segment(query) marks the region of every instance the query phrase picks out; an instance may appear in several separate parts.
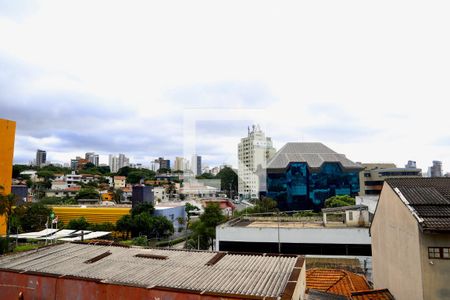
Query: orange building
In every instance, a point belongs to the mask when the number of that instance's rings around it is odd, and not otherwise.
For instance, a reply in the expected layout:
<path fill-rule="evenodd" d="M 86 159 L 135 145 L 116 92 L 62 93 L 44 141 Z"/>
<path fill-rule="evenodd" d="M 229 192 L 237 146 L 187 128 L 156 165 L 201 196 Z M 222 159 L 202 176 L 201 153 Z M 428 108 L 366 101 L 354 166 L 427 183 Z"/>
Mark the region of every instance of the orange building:
<path fill-rule="evenodd" d="M 5 195 L 9 194 L 11 193 L 12 175 L 12 169 L 14 149 L 16 122 L 4 119 L 0 119 L 0 181 L 0 185 L 4 188 L 0 192 Z M 0 235 L 6 234 L 6 224 L 4 216 L 0 216 Z"/>

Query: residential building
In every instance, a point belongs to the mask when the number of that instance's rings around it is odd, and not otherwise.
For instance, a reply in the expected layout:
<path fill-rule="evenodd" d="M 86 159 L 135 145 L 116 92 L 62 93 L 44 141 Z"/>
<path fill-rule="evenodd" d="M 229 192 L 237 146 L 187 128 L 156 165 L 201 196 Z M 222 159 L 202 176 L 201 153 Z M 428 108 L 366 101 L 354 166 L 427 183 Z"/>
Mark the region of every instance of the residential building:
<path fill-rule="evenodd" d="M 157 172 L 160 168 L 159 161 L 155 160 L 155 161 L 150 162 L 150 170 L 153 170 L 151 171 Z"/>
<path fill-rule="evenodd" d="M 152 186 L 140 185 L 133 185 L 132 188 L 132 207 L 135 207 L 141 204 L 145 203 L 154 205 L 155 204 L 155 200 Z"/>
<path fill-rule="evenodd" d="M 163 186 L 154 186 L 153 189 L 153 191 L 155 202 L 159 203 L 160 202 L 168 202 L 169 200 L 169 195 L 166 191 L 166 188 Z"/>
<path fill-rule="evenodd" d="M 2 281 L 0 293 L 4 299 L 17 299 L 19 294 L 24 299 L 69 299 L 73 298 L 99 300 L 152 299 L 194 299 L 199 300 L 266 299 L 303 300 L 305 296 L 306 277 L 305 260 L 303 256 L 269 255 L 251 255 L 239 253 L 224 253 L 208 251 L 191 251 L 171 249 L 152 249 L 128 247 L 111 243 L 96 242 L 91 244 L 73 243 L 63 243 L 24 253 L 18 253 L 0 257 L 0 277 Z"/>
<path fill-rule="evenodd" d="M 88 160 L 88 161 L 96 166 L 99 166 L 99 155 L 94 153 L 95 152 L 87 152 L 85 155 L 85 159 Z"/>
<path fill-rule="evenodd" d="M 66 174 L 65 176 L 65 180 L 67 184 L 68 187 L 71 187 L 80 186 L 82 179 L 82 175 L 76 174 L 73 170 L 71 174 Z"/>
<path fill-rule="evenodd" d="M 384 184 L 370 230 L 372 241 L 372 251 L 373 259 L 372 263 L 374 284 L 375 288 L 388 288 L 396 300 L 437 299 L 447 299 L 450 294 L 450 234 L 450 178 L 403 178 L 387 179 Z"/>
<path fill-rule="evenodd" d="M 47 151 L 38 149 L 36 153 L 36 166 L 38 167 L 45 166 L 46 164 L 46 152 Z"/>
<path fill-rule="evenodd" d="M 409 177 L 422 177 L 422 170 L 417 168 L 411 168 L 415 165 L 410 160 L 407 165 L 410 167 L 401 168 L 397 168 L 395 164 L 391 163 L 362 163 L 361 166 L 364 167 L 363 171 L 359 173 L 360 189 L 359 196 L 371 195 L 379 195 L 381 192 L 383 186 L 384 180 L 388 178 Z"/>
<path fill-rule="evenodd" d="M 115 176 L 113 177 L 114 187 L 116 189 L 121 188 L 125 188 L 126 186 L 126 177 L 124 176 Z"/>
<path fill-rule="evenodd" d="M 215 176 L 220 172 L 220 168 L 218 167 L 213 167 L 210 171 L 211 174 Z"/>
<path fill-rule="evenodd" d="M 73 187 L 68 187 L 64 189 L 58 189 L 52 190 L 54 189 L 46 190 L 45 193 L 46 197 L 50 197 L 63 198 L 67 197 L 72 198 L 76 196 L 81 189 L 81 187 L 79 186 L 71 186 Z"/>
<path fill-rule="evenodd" d="M 411 169 L 415 169 L 417 168 L 416 161 L 408 160 L 407 165 L 406 163 L 405 168 Z"/>
<path fill-rule="evenodd" d="M 443 175 L 442 166 L 442 162 L 440 161 L 433 161 L 432 164 L 433 164 L 428 170 L 428 177 L 442 177 Z"/>
<path fill-rule="evenodd" d="M 170 160 L 167 160 L 162 157 L 160 157 L 153 162 L 157 163 L 159 165 L 159 169 L 157 170 L 162 169 L 170 169 L 171 167 Z"/>
<path fill-rule="evenodd" d="M 330 255 L 371 256 L 371 240 L 369 234 L 369 218 L 368 207 L 361 205 L 354 206 L 324 209 L 322 216 L 304 218 L 293 216 L 280 216 L 276 214 L 257 215 L 245 215 L 227 222 L 216 227 L 216 249 L 222 251 L 235 251 L 265 253 L 303 254 L 314 255 Z"/>
<path fill-rule="evenodd" d="M 182 157 L 176 157 L 174 162 L 174 166 L 173 170 L 176 171 L 183 171 L 185 170 L 186 160 Z"/>
<path fill-rule="evenodd" d="M 259 176 L 255 172 L 259 169 L 265 170 L 267 161 L 274 155 L 276 151 L 273 145 L 270 137 L 266 137 L 264 132 L 261 129 L 259 125 L 252 125 L 252 129 L 248 128 L 248 133 L 247 137 L 242 138 L 238 146 L 238 192 L 241 197 L 248 198 L 257 198 L 260 191 L 260 180 L 265 181 L 264 177 Z"/>
<path fill-rule="evenodd" d="M 353 162 L 345 157 L 345 155 L 337 153 L 321 143 L 286 143 L 274 156 L 268 163 L 267 168 L 267 178 L 266 195 L 276 201 L 280 210 L 302 210 L 309 209 L 320 210 L 324 205 L 324 201 L 328 198 L 337 195 L 345 195 L 356 196 L 360 190 L 359 179 L 359 172 L 363 169 L 360 165 Z"/>
<path fill-rule="evenodd" d="M 112 173 L 117 173 L 120 169 L 124 167 L 129 166 L 129 158 L 128 158 L 123 154 L 119 154 L 119 156 L 115 156 L 111 154 L 109 156 L 109 165 Z"/>
<path fill-rule="evenodd" d="M 198 176 L 202 174 L 202 165 L 201 158 L 202 157 L 195 154 L 192 156 L 191 163 L 191 169 L 193 173 L 194 176 Z"/>

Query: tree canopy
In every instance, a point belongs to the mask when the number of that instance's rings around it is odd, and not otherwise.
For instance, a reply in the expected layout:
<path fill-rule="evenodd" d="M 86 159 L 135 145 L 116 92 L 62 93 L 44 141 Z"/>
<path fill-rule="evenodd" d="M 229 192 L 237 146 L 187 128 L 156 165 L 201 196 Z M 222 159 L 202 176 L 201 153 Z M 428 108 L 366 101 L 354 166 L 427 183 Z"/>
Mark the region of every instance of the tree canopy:
<path fill-rule="evenodd" d="M 193 233 L 190 240 L 188 240 L 187 245 L 188 248 L 192 248 L 209 249 L 209 247 L 213 245 L 213 240 L 215 237 L 215 232 L 216 226 L 226 221 L 226 217 L 222 214 L 222 210 L 220 208 L 218 204 L 213 203 L 208 205 L 205 209 L 204 213 L 200 216 L 199 220 L 191 224 L 191 229 Z"/>
<path fill-rule="evenodd" d="M 335 207 L 350 206 L 355 205 L 355 200 L 353 197 L 346 195 L 338 195 L 329 198 L 325 200 L 325 207 L 328 208 Z"/>
<path fill-rule="evenodd" d="M 78 199 L 99 199 L 100 196 L 98 192 L 92 187 L 85 187 L 87 188 L 82 188 L 78 193 L 75 198 Z"/>

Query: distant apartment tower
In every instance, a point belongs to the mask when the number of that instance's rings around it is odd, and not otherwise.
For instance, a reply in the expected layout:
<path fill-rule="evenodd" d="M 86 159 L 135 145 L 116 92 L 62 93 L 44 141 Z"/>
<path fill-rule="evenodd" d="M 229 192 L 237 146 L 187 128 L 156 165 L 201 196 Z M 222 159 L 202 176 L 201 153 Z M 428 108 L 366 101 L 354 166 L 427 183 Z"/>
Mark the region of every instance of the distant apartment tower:
<path fill-rule="evenodd" d="M 154 161 L 158 163 L 159 163 L 159 169 L 169 169 L 171 168 L 170 161 L 171 160 L 167 160 L 162 157 L 159 157 L 159 158 Z"/>
<path fill-rule="evenodd" d="M 405 168 L 411 169 L 415 169 L 416 167 L 416 161 L 409 160 L 405 166 Z"/>
<path fill-rule="evenodd" d="M 36 153 L 36 166 L 40 167 L 45 165 L 46 163 L 46 151 L 38 149 Z"/>
<path fill-rule="evenodd" d="M 185 165 L 186 165 L 185 161 L 187 161 L 182 157 L 176 157 L 174 163 L 174 171 L 184 171 L 185 169 Z"/>
<path fill-rule="evenodd" d="M 273 145 L 270 137 L 266 137 L 264 132 L 261 129 L 259 125 L 252 125 L 252 129 L 248 128 L 248 136 L 241 139 L 241 141 L 238 145 L 238 160 L 239 158 L 238 167 L 238 191 L 241 196 L 246 197 L 258 197 L 259 191 L 259 176 L 255 173 L 258 168 L 265 170 L 267 161 L 274 155 L 276 151 Z M 262 177 L 261 180 L 265 180 Z"/>
<path fill-rule="evenodd" d="M 87 152 L 85 155 L 85 159 L 88 160 L 88 161 L 96 166 L 99 166 L 99 155 L 94 153 L 95 152 Z"/>
<path fill-rule="evenodd" d="M 443 175 L 442 166 L 442 162 L 440 161 L 432 161 L 433 165 L 428 169 L 428 177 L 442 177 Z"/>
<path fill-rule="evenodd" d="M 111 153 L 109 156 L 109 165 L 112 173 L 116 173 L 122 168 L 126 166 L 129 166 L 129 158 L 128 158 L 123 154 L 119 154 L 119 156 L 113 156 Z"/>
<path fill-rule="evenodd" d="M 365 169 L 359 173 L 360 181 L 360 189 L 359 196 L 372 195 L 380 195 L 385 179 L 390 178 L 413 177 L 422 177 L 421 169 L 417 169 L 415 166 L 415 162 L 409 160 L 406 168 L 397 168 L 395 164 L 391 163 L 362 163 L 361 165 Z"/>
<path fill-rule="evenodd" d="M 202 167 L 201 158 L 202 157 L 195 154 L 192 156 L 191 165 L 191 169 L 194 175 L 194 176 L 198 176 L 202 174 Z"/>

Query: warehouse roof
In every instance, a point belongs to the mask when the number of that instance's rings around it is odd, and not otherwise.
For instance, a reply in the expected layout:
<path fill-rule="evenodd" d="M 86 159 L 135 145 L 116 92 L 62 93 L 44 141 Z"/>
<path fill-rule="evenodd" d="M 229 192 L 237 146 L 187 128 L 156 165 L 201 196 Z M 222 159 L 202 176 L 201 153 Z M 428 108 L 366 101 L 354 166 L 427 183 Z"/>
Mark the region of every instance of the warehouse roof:
<path fill-rule="evenodd" d="M 279 297 L 294 290 L 293 281 L 298 281 L 300 270 L 304 265 L 304 258 L 300 256 L 276 255 L 257 255 L 235 254 L 223 252 L 189 251 L 182 250 L 133 248 L 105 245 L 66 243 L 22 253 L 0 257 L 0 270 L 18 272 L 29 272 L 46 276 L 67 276 L 80 278 L 112 284 L 137 286 L 147 288 L 179 290 L 205 294 L 211 293 L 216 294 L 237 295 L 243 298 L 255 296 L 266 297 Z"/>
<path fill-rule="evenodd" d="M 321 143 L 288 143 L 278 151 L 268 163 L 267 169 L 284 169 L 292 162 L 306 162 L 310 168 L 320 168 L 324 162 L 335 162 L 340 164 L 344 168 L 362 170 L 362 166 L 351 161 L 345 157 L 345 155 L 337 153 Z"/>
<path fill-rule="evenodd" d="M 450 178 L 395 178 L 386 180 L 387 184 L 396 192 L 400 199 L 407 207 L 416 219 L 423 231 L 450 231 Z"/>

